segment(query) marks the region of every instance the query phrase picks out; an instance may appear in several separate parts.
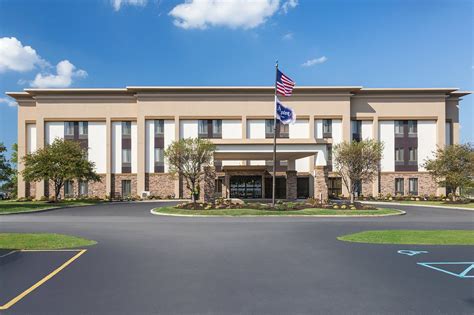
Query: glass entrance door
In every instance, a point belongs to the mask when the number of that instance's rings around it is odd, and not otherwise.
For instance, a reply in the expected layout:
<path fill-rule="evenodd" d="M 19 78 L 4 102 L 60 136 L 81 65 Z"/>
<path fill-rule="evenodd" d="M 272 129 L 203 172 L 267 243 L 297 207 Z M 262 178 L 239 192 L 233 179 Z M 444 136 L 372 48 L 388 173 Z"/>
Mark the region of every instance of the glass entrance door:
<path fill-rule="evenodd" d="M 262 181 L 261 176 L 231 176 L 230 181 L 230 197 L 232 198 L 253 199 L 258 198 L 262 198 Z"/>

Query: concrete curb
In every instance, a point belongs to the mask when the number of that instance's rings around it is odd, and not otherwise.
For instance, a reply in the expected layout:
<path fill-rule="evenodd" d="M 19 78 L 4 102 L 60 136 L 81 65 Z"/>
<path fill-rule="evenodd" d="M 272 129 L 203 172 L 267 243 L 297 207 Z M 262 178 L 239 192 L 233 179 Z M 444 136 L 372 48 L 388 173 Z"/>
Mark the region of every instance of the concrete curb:
<path fill-rule="evenodd" d="M 18 215 L 36 213 L 52 211 L 61 209 L 70 208 L 101 205 L 106 204 L 113 204 L 118 203 L 122 204 L 127 203 L 148 202 L 161 203 L 174 201 L 178 202 L 187 201 L 189 200 L 183 199 L 175 199 L 165 200 L 161 199 L 163 200 L 151 200 L 129 201 L 106 201 L 98 203 L 86 205 L 80 205 L 62 206 L 58 206 L 45 209 L 40 209 L 27 211 L 17 212 L 8 212 L 0 213 L 0 216 L 5 215 Z"/>
<path fill-rule="evenodd" d="M 364 204 L 383 205 L 390 205 L 403 206 L 422 207 L 429 207 L 443 209 L 465 210 L 470 211 L 474 211 L 474 209 L 472 208 L 457 207 L 443 206 L 434 205 L 420 204 L 409 204 L 393 202 L 380 202 L 366 201 L 362 201 L 360 202 Z"/>
<path fill-rule="evenodd" d="M 287 217 L 291 217 L 293 218 L 298 217 L 302 217 L 302 218 L 306 217 L 327 218 L 368 218 L 387 217 L 392 216 L 405 215 L 406 213 L 405 211 L 397 209 L 392 209 L 398 211 L 398 213 L 387 214 L 371 215 L 290 215 L 241 215 L 237 216 L 225 215 L 202 215 L 180 214 L 169 214 L 157 212 L 156 213 L 155 209 L 151 209 L 150 212 L 153 215 L 161 216 L 180 217 L 201 217 L 206 218 L 213 217 L 217 218 L 224 217 L 232 218 L 249 217 L 273 217 L 271 218 L 279 217 L 283 218 Z"/>

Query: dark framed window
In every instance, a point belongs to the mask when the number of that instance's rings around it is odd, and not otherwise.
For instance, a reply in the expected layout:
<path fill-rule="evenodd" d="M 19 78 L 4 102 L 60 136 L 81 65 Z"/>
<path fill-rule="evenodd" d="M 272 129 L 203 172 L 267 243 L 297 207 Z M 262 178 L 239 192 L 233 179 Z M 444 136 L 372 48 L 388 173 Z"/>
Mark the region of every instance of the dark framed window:
<path fill-rule="evenodd" d="M 409 181 L 409 194 L 412 195 L 418 195 L 418 178 L 410 178 Z"/>
<path fill-rule="evenodd" d="M 398 195 L 404 195 L 404 179 L 402 178 L 396 178 L 395 181 L 395 194 Z"/>
<path fill-rule="evenodd" d="M 353 120 L 352 123 L 352 140 L 355 141 L 360 142 L 362 138 L 362 121 L 360 120 Z"/>
<path fill-rule="evenodd" d="M 160 138 L 164 136 L 164 120 L 156 120 L 154 121 L 155 133 L 155 137 L 159 137 Z"/>
<path fill-rule="evenodd" d="M 123 180 L 121 181 L 122 191 L 122 197 L 130 197 L 131 195 L 131 180 Z"/>
<path fill-rule="evenodd" d="M 74 122 L 70 122 L 70 121 L 68 122 L 64 122 L 64 134 L 67 138 L 67 136 L 73 137 L 74 135 Z"/>
<path fill-rule="evenodd" d="M 82 138 L 87 137 L 88 133 L 88 122 L 86 121 L 80 121 L 78 124 L 79 137 Z"/>
<path fill-rule="evenodd" d="M 154 157 L 155 161 L 155 165 L 160 165 L 160 166 L 164 165 L 164 148 L 155 148 L 155 152 Z"/>
<path fill-rule="evenodd" d="M 340 177 L 332 177 L 328 178 L 328 193 L 330 197 L 337 197 L 342 194 L 342 181 Z M 319 196 L 315 196 L 318 197 L 319 199 Z"/>
<path fill-rule="evenodd" d="M 416 137 L 417 135 L 417 121 L 415 120 L 410 120 L 407 122 L 408 128 L 408 133 L 409 137 Z"/>
<path fill-rule="evenodd" d="M 417 148 L 415 147 L 410 147 L 409 150 L 409 162 L 417 162 Z"/>
<path fill-rule="evenodd" d="M 208 139 L 217 138 L 222 138 L 222 120 L 218 119 L 214 119 L 216 120 L 199 120 L 198 123 L 198 137 L 201 138 L 210 138 Z"/>
<path fill-rule="evenodd" d="M 404 135 L 404 121 L 398 120 L 394 122 L 395 130 L 395 137 L 403 137 Z"/>
<path fill-rule="evenodd" d="M 130 164 L 131 162 L 131 149 L 124 148 L 123 150 L 122 148 L 122 164 Z"/>
<path fill-rule="evenodd" d="M 86 181 L 80 181 L 79 184 L 79 196 L 87 196 L 88 194 L 88 182 Z"/>
<path fill-rule="evenodd" d="M 332 119 L 323 119 L 323 138 L 332 138 Z"/>
<path fill-rule="evenodd" d="M 289 125 L 282 124 L 281 122 L 277 120 L 276 131 L 276 137 L 279 138 L 289 138 Z M 274 127 L 274 120 L 272 119 L 266 119 L 265 124 L 265 130 L 266 138 L 273 138 L 274 130 L 273 125 Z"/>
<path fill-rule="evenodd" d="M 122 124 L 122 137 L 130 137 L 131 135 L 131 121 L 123 121 Z"/>
<path fill-rule="evenodd" d="M 333 157 L 332 146 L 333 145 L 329 144 L 327 146 L 327 159 L 326 163 L 328 167 L 328 171 L 332 171 L 333 161 L 332 163 Z"/>
<path fill-rule="evenodd" d="M 404 148 L 396 148 L 395 151 L 395 162 L 398 162 L 403 163 L 404 161 Z"/>
<path fill-rule="evenodd" d="M 64 184 L 64 196 L 67 198 L 74 197 L 74 192 L 73 181 L 69 180 L 66 180 Z"/>

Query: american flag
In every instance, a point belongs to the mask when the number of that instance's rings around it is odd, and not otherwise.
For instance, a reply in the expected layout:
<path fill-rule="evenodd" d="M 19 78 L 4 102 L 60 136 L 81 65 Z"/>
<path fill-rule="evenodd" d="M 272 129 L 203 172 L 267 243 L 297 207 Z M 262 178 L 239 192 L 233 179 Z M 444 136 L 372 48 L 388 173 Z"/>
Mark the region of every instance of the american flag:
<path fill-rule="evenodd" d="M 293 89 L 295 85 L 295 82 L 288 77 L 279 70 L 277 70 L 277 77 L 276 82 L 277 90 L 277 94 L 284 96 L 291 96 L 292 94 Z"/>

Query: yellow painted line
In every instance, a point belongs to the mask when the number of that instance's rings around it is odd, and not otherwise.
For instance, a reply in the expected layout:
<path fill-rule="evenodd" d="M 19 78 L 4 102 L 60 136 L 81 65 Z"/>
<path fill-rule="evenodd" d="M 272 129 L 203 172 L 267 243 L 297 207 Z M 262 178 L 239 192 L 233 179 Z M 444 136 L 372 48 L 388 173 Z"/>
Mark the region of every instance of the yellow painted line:
<path fill-rule="evenodd" d="M 15 304 L 27 295 L 46 282 L 65 268 L 87 251 L 88 250 L 82 249 L 84 250 L 67 250 L 70 251 L 79 251 L 77 254 L 64 263 L 59 267 L 50 273 L 39 281 L 23 292 L 2 306 L 0 306 L 0 310 L 5 310 L 9 308 Z M 34 250 L 23 250 L 26 251 L 36 251 Z M 54 250 L 49 250 L 52 251 Z"/>

